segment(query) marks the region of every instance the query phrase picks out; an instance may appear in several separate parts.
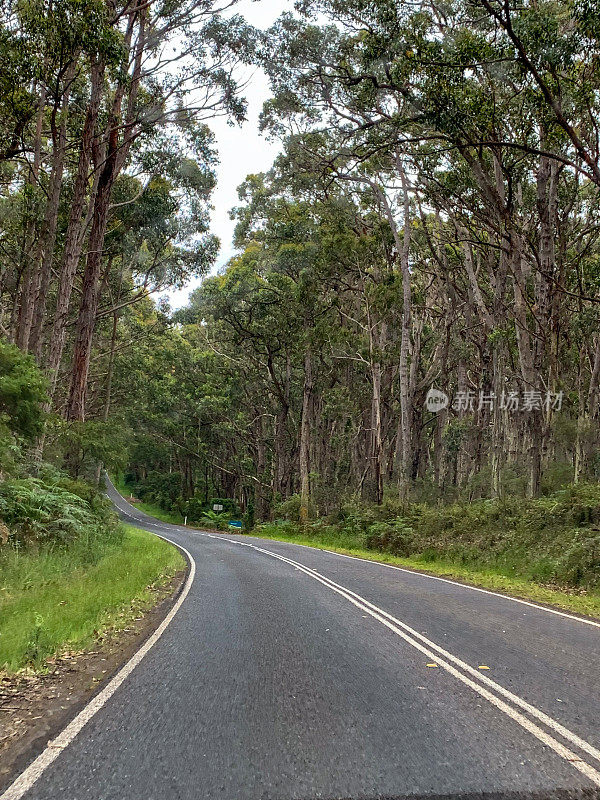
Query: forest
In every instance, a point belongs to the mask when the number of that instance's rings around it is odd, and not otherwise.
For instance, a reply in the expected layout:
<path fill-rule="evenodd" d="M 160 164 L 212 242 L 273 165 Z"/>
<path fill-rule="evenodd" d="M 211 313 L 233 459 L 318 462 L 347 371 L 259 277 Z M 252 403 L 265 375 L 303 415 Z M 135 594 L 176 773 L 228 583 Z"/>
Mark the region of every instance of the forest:
<path fill-rule="evenodd" d="M 393 0 L 298 0 L 266 31 L 207 0 L 3 0 L 0 32 L 0 407 L 2 411 L 0 514 L 5 543 L 62 535 L 60 502 L 51 508 L 44 497 L 61 492 L 110 513 L 93 491 L 105 468 L 130 496 L 191 524 L 222 527 L 231 516 L 272 535 L 356 536 L 362 545 L 406 556 L 439 553 L 462 561 L 488 554 L 513 565 L 536 549 L 537 578 L 596 587 L 600 579 L 600 429 L 600 22 L 594 0 L 455 0 L 403 3 Z M 234 210 L 236 255 L 215 273 L 219 245 L 209 221 L 217 158 L 210 120 L 224 116 L 237 125 L 246 114 L 241 68 L 263 69 L 272 93 L 261 114 L 261 131 L 281 147 L 270 171 L 245 176 Z M 186 307 L 173 311 L 164 294 L 202 276 Z"/>

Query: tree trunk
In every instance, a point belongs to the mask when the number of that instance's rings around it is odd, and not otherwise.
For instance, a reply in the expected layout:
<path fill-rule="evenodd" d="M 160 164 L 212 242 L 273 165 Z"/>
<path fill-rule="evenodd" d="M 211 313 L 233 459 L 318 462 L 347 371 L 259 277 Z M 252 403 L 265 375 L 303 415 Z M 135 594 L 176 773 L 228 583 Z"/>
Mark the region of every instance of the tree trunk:
<path fill-rule="evenodd" d="M 105 163 L 100 173 L 97 192 L 94 203 L 94 210 L 82 287 L 82 294 L 78 317 L 66 417 L 69 420 L 84 420 L 87 383 L 95 321 L 99 297 L 99 279 L 101 271 L 102 255 L 108 219 L 110 199 L 114 182 L 125 163 L 129 149 L 134 139 L 133 125 L 135 102 L 139 88 L 143 55 L 146 41 L 145 24 L 148 8 L 144 5 L 137 13 L 131 15 L 125 39 L 125 52 L 129 55 L 136 18 L 139 14 L 138 38 L 135 47 L 134 67 L 129 85 L 126 117 L 123 122 L 122 106 L 126 85 L 124 80 L 118 85 L 113 102 L 108 130 L 107 153 Z M 120 133 L 122 128 L 124 133 L 121 141 Z"/>
<path fill-rule="evenodd" d="M 34 246 L 36 225 L 35 214 L 35 203 L 32 199 L 28 205 L 23 236 L 22 267 L 20 286 L 20 301 L 17 328 L 15 339 L 17 345 L 22 351 L 27 351 L 33 316 L 35 285 L 35 269 L 32 251 Z M 41 153 L 43 122 L 47 93 L 46 88 L 42 87 L 39 95 L 34 144 L 34 157 L 33 164 L 27 178 L 27 183 L 32 189 L 33 194 L 37 193 L 37 188 L 42 158 Z"/>
<path fill-rule="evenodd" d="M 66 415 L 67 421 L 84 420 L 86 391 L 94 327 L 98 303 L 98 286 L 102 260 L 102 253 L 107 223 L 111 190 L 113 185 L 116 150 L 113 149 L 101 174 L 97 194 L 94 205 L 94 217 L 88 245 L 88 254 L 83 279 L 81 301 L 78 316 L 75 347 L 73 357 L 70 389 Z"/>
<path fill-rule="evenodd" d="M 494 396 L 492 414 L 491 493 L 493 498 L 499 498 L 502 492 L 501 479 L 503 448 L 504 441 L 503 439 L 502 410 L 500 406 L 501 395 L 503 390 L 502 375 L 502 362 L 498 346 L 496 342 L 493 347 L 492 364 L 493 375 L 492 382 Z"/>
<path fill-rule="evenodd" d="M 61 119 L 58 131 L 53 123 L 53 157 L 46 210 L 41 232 L 38 250 L 40 263 L 36 283 L 32 325 L 29 340 L 29 349 L 34 355 L 38 364 L 41 362 L 43 339 L 43 326 L 45 321 L 47 296 L 50 284 L 52 262 L 55 248 L 60 198 L 67 144 L 67 123 L 71 85 L 76 69 L 75 61 L 65 75 L 65 87 L 62 98 Z"/>
<path fill-rule="evenodd" d="M 579 484 L 581 476 L 585 470 L 585 452 L 584 435 L 586 424 L 586 399 L 583 387 L 583 375 L 585 359 L 585 348 L 581 347 L 580 353 L 577 382 L 578 396 L 578 410 L 574 462 L 574 475 L 573 480 L 575 484 Z"/>
<path fill-rule="evenodd" d="M 82 136 L 79 157 L 59 278 L 59 283 L 48 356 L 47 366 L 51 387 L 50 394 L 54 394 L 66 336 L 68 313 L 72 288 L 83 245 L 85 226 L 85 217 L 84 212 L 96 126 L 101 102 L 104 66 L 101 62 L 95 62 L 92 66 L 90 99 L 86 115 Z M 94 207 L 95 191 L 89 200 L 90 207 Z"/>
<path fill-rule="evenodd" d="M 105 393 L 102 412 L 102 420 L 105 424 L 108 421 L 110 410 L 112 383 L 114 371 L 114 365 L 118 324 L 118 314 L 114 311 L 110 346 L 109 359 L 105 387 Z M 96 484 L 99 485 L 100 481 L 102 467 L 102 463 L 98 463 L 96 471 Z"/>
<path fill-rule="evenodd" d="M 265 521 L 268 517 L 268 499 L 265 495 L 265 488 L 264 484 L 266 461 L 266 448 L 264 434 L 264 416 L 260 409 L 257 409 L 257 458 L 256 469 L 258 482 L 255 495 L 256 499 L 256 514 L 259 521 Z"/>
<path fill-rule="evenodd" d="M 411 236 L 410 229 L 410 201 L 408 183 L 404 166 L 399 153 L 395 161 L 401 180 L 403 195 L 403 235 L 401 239 L 388 201 L 383 191 L 379 188 L 379 194 L 383 204 L 399 256 L 402 280 L 402 309 L 401 342 L 399 363 L 400 415 L 396 447 L 396 460 L 399 464 L 399 489 L 401 498 L 405 499 L 408 492 L 411 468 L 412 420 L 410 398 L 410 373 L 409 369 L 411 318 L 411 281 L 409 261 Z"/>
<path fill-rule="evenodd" d="M 378 361 L 373 364 L 371 369 L 372 385 L 371 444 L 371 452 L 372 470 L 374 490 L 374 500 L 378 506 L 383 502 L 383 467 L 382 463 L 383 455 L 381 414 L 381 363 Z"/>
<path fill-rule="evenodd" d="M 300 476 L 300 523 L 305 524 L 308 520 L 310 512 L 310 445 L 311 403 L 313 388 L 312 365 L 312 356 L 310 344 L 307 344 L 304 359 L 304 377 L 303 398 L 299 454 Z"/>

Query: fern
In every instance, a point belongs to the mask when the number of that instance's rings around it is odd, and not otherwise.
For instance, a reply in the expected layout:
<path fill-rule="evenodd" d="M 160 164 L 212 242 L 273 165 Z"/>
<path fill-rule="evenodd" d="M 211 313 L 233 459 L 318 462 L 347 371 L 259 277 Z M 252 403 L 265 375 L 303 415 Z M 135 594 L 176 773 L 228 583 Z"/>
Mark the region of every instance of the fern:
<path fill-rule="evenodd" d="M 19 540 L 54 541 L 65 542 L 82 534 L 86 528 L 94 526 L 98 522 L 87 501 L 56 483 L 46 483 L 36 477 L 7 481 L 0 485 L 0 516 L 9 528 L 14 539 Z"/>

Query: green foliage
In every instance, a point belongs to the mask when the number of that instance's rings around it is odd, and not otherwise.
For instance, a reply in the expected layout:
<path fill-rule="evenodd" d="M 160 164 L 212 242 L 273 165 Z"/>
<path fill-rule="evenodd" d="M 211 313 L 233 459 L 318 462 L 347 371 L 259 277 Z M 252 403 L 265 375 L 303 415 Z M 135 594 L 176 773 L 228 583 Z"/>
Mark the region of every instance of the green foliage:
<path fill-rule="evenodd" d="M 65 453 L 69 472 L 75 477 L 93 480 L 98 464 L 103 464 L 106 469 L 121 469 L 127 464 L 129 432 L 125 426 L 116 424 L 112 421 L 105 422 L 97 420 L 91 420 L 84 422 L 67 422 L 56 420 L 51 428 L 61 452 Z"/>
<path fill-rule="evenodd" d="M 17 436 L 31 441 L 41 432 L 44 416 L 41 408 L 47 397 L 46 392 L 47 382 L 31 356 L 24 354 L 15 346 L 0 340 L 0 420 L 4 420 L 11 431 Z"/>
<path fill-rule="evenodd" d="M 136 496 L 155 503 L 166 511 L 174 509 L 179 503 L 181 496 L 181 476 L 179 472 L 163 473 L 154 470 L 142 481 L 138 483 L 130 473 L 125 475 L 125 486 Z"/>
<path fill-rule="evenodd" d="M 405 557 L 419 555 L 433 559 L 440 558 L 463 564 L 495 566 L 501 565 L 519 575 L 569 586 L 581 586 L 589 589 L 600 586 L 600 488 L 595 485 L 584 485 L 567 490 L 562 490 L 537 500 L 514 499 L 476 501 L 469 504 L 459 503 L 440 508 L 423 505 L 409 505 L 401 516 L 388 520 L 372 523 L 367 519 L 364 526 L 366 547 Z"/>
<path fill-rule="evenodd" d="M 243 529 L 246 531 L 250 531 L 254 528 L 255 522 L 255 509 L 254 502 L 251 498 L 247 506 L 246 510 L 243 516 Z"/>
<path fill-rule="evenodd" d="M 273 511 L 275 519 L 282 518 L 294 522 L 298 522 L 300 519 L 300 515 L 301 499 L 299 494 L 293 494 L 284 500 L 281 500 L 275 503 Z"/>
<path fill-rule="evenodd" d="M 252 533 L 256 536 L 292 542 L 330 550 L 378 562 L 388 563 L 437 575 L 511 595 L 551 605 L 571 611 L 596 617 L 600 616 L 600 592 L 597 588 L 586 591 L 579 589 L 575 591 L 569 586 L 563 587 L 542 585 L 527 575 L 519 575 L 514 566 L 500 563 L 489 565 L 476 563 L 462 564 L 437 556 L 435 552 L 429 552 L 407 558 L 392 555 L 385 552 L 366 549 L 361 538 L 346 533 L 337 526 L 319 524 L 301 528 L 296 524 L 288 522 L 262 524 Z M 543 577 L 542 570 L 538 570 L 538 580 Z"/>
<path fill-rule="evenodd" d="M 454 503 L 443 506 L 424 503 L 404 503 L 389 498 L 380 506 L 350 502 L 326 519 L 315 521 L 302 530 L 302 539 L 343 547 L 355 547 L 428 562 L 441 561 L 462 565 L 474 569 L 484 567 L 541 582 L 588 589 L 600 588 L 600 487 L 595 484 L 582 484 L 557 491 L 537 500 L 527 500 L 522 497 Z M 297 535 L 297 502 L 278 505 L 279 514 L 287 519 L 259 526 L 257 530 L 266 536 Z"/>
<path fill-rule="evenodd" d="M 214 505 L 219 505 L 223 506 L 223 514 L 231 516 L 237 516 L 240 511 L 239 507 L 234 499 L 221 497 L 214 497 L 206 502 L 205 507 L 209 506 L 210 510 L 214 510 Z"/>
<path fill-rule="evenodd" d="M 17 545 L 54 546 L 65 547 L 84 543 L 91 554 L 98 539 L 119 539 L 119 527 L 106 499 L 100 496 L 91 486 L 66 479 L 62 477 L 47 480 L 30 477 L 19 479 L 9 479 L 0 484 L 0 516 L 11 532 L 9 543 Z"/>
<path fill-rule="evenodd" d="M 25 355 L 15 346 L 0 341 L 0 466 L 5 474 L 0 486 L 0 518 L 3 528 L 3 550 L 14 548 L 36 550 L 52 548 L 77 550 L 82 559 L 94 560 L 98 550 L 108 542 L 118 543 L 120 536 L 117 521 L 106 499 L 90 484 L 70 478 L 58 468 L 46 462 L 33 463 L 26 457 L 25 448 L 41 433 L 44 421 L 43 404 L 46 400 L 46 381 L 31 356 Z M 79 441 L 87 441 L 89 449 L 96 457 L 108 458 L 111 445 L 107 445 L 98 426 L 92 423 L 79 429 Z M 68 442 L 70 448 L 73 441 L 72 436 Z"/>
<path fill-rule="evenodd" d="M 230 516 L 227 512 L 216 512 L 212 510 L 206 510 L 201 516 L 199 522 L 210 527 L 214 527 L 218 530 L 226 530 L 228 521 Z"/>

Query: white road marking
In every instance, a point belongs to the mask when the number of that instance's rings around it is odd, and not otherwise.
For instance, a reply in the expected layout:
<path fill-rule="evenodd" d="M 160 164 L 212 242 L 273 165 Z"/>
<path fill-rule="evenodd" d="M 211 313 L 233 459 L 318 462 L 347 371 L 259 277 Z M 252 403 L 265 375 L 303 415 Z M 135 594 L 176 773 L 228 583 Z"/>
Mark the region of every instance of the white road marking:
<path fill-rule="evenodd" d="M 236 544 L 246 546 L 292 564 L 297 569 L 301 569 L 324 583 L 328 582 L 335 591 L 351 595 L 366 606 L 362 609 L 373 615 L 372 611 L 385 617 L 395 625 L 401 627 L 452 662 L 513 703 L 596 760 L 600 761 L 600 751 L 589 743 L 534 706 L 505 688 L 404 623 L 350 590 L 338 584 L 307 566 L 274 552 L 266 550 L 253 544 L 224 536 L 215 536 L 204 532 L 202 535 L 215 539 L 221 538 Z M 516 598 L 487 590 L 462 584 L 452 580 L 417 572 L 400 567 L 319 548 L 313 548 L 307 545 L 296 545 L 305 548 L 324 552 L 341 557 L 354 559 L 381 566 L 466 588 L 519 603 L 596 627 L 600 627 L 600 623 L 578 617 Z"/>
<path fill-rule="evenodd" d="M 548 607 L 506 594 L 459 582 L 451 579 L 433 575 L 420 571 L 369 559 L 363 557 L 340 553 L 324 548 L 320 548 L 292 542 L 281 541 L 281 543 L 320 552 L 324 552 L 337 557 L 360 561 L 365 563 L 399 571 L 414 576 L 419 576 L 425 579 L 437 581 L 524 605 L 541 611 L 595 627 L 600 628 L 600 622 Z M 211 538 L 222 538 L 232 542 L 242 543 L 235 539 L 230 539 L 224 535 L 219 535 Z M 136 510 L 120 495 L 118 495 L 129 508 Z M 137 519 L 130 514 L 136 521 L 146 524 L 144 520 Z M 186 529 L 177 529 L 182 532 Z"/>
<path fill-rule="evenodd" d="M 48 742 L 46 747 L 38 757 L 30 764 L 0 796 L 0 800 L 20 800 L 26 792 L 30 790 L 44 772 L 73 740 L 98 711 L 102 708 L 160 638 L 185 600 L 193 583 L 196 569 L 195 561 L 187 549 L 160 534 L 154 534 L 178 547 L 189 559 L 190 571 L 181 594 L 165 618 L 150 637 L 112 679 L 52 741 Z"/>
<path fill-rule="evenodd" d="M 339 557 L 357 560 L 387 568 L 396 570 L 413 575 L 450 584 L 474 591 L 511 601 L 578 622 L 600 628 L 600 622 L 575 615 L 505 594 L 459 582 L 451 579 L 433 575 L 427 573 L 377 561 L 357 556 L 339 553 L 329 550 L 323 548 L 322 551 Z M 322 549 L 320 548 L 309 548 L 312 549 Z"/>
<path fill-rule="evenodd" d="M 510 595 L 497 592 L 428 573 L 395 565 L 358 556 L 340 553 L 327 549 L 281 540 L 269 540 L 274 542 L 312 550 L 318 552 L 324 552 L 337 557 L 355 560 L 385 568 L 392 569 L 412 575 L 449 584 L 473 591 L 478 592 L 521 604 L 538 610 L 588 625 L 600 628 L 600 622 L 545 606 Z M 238 542 L 223 535 L 222 538 L 232 542 Z"/>
<path fill-rule="evenodd" d="M 396 618 L 345 587 L 325 577 L 311 568 L 284 556 L 248 543 L 229 540 L 280 560 L 295 567 L 340 595 L 387 627 L 449 673 L 476 692 L 575 767 L 600 788 L 600 772 L 583 760 L 514 708 L 452 666 L 451 661 L 466 672 L 474 675 L 478 680 L 517 705 L 557 733 L 600 762 L 600 751 L 547 715 L 521 698 L 509 691 Z M 438 658 L 441 653 L 445 658 Z"/>
<path fill-rule="evenodd" d="M 600 773 L 518 711 L 452 666 L 451 661 L 529 713 L 596 759 L 600 760 L 600 751 L 533 706 L 507 690 L 402 622 L 355 593 L 308 567 L 283 556 L 250 543 L 222 537 L 228 541 L 248 547 L 290 564 L 338 594 L 391 630 L 412 646 L 485 699 L 571 764 L 600 788 Z M 58 756 L 63 749 L 68 746 L 91 718 L 100 710 L 159 639 L 187 597 L 193 582 L 196 568 L 195 561 L 187 549 L 163 535 L 155 532 L 157 536 L 173 544 L 185 553 L 190 562 L 190 572 L 184 588 L 175 604 L 156 631 L 107 685 L 67 726 L 8 788 L 1 796 L 0 800 L 20 800 Z M 351 558 L 448 583 L 528 605 L 535 608 L 599 627 L 598 623 L 495 592 L 465 585 L 458 582 L 356 557 L 324 550 L 334 555 Z M 159 524 L 140 519 L 121 508 L 131 520 L 148 527 L 164 527 Z M 220 538 L 207 533 L 199 533 L 210 538 Z M 447 660 L 438 657 L 441 652 Z"/>

